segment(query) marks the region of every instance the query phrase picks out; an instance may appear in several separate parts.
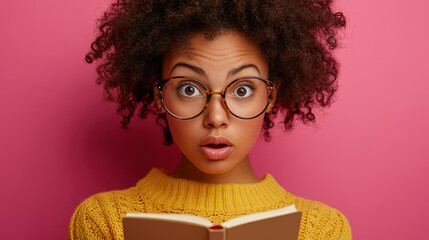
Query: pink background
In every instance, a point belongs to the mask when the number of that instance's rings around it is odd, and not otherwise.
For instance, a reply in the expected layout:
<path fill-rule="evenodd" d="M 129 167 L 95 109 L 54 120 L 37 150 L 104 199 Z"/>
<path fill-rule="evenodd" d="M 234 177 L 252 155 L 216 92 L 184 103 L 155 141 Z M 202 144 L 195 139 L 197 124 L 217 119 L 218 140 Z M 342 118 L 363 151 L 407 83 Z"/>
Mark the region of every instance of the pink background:
<path fill-rule="evenodd" d="M 108 5 L 107 1 L 16 0 L 3 2 L 0 11 L 0 188 L 0 239 L 64 239 L 72 213 L 79 203 L 89 196 L 98 192 L 127 188 L 133 185 L 153 167 L 173 169 L 178 157 L 178 150 L 174 147 L 163 147 L 160 128 L 151 120 L 132 119 L 129 131 L 121 129 L 114 105 L 103 100 L 101 88 L 95 84 L 95 66 L 84 63 L 84 54 L 88 51 L 96 19 Z M 301 197 L 321 201 L 342 211 L 347 217 L 351 225 L 354 239 L 428 239 L 429 156 L 428 67 L 429 52 L 427 27 L 429 4 L 428 0 L 417 0 L 412 2 L 383 0 L 375 1 L 363 0 L 343 1 L 336 4 L 348 17 L 348 26 L 342 46 L 338 51 L 341 63 L 340 88 L 336 101 L 331 108 L 317 115 L 318 123 L 315 127 L 298 125 L 292 133 L 286 135 L 277 127 L 272 143 L 260 141 L 250 154 L 259 177 L 270 172 L 285 189 Z"/>

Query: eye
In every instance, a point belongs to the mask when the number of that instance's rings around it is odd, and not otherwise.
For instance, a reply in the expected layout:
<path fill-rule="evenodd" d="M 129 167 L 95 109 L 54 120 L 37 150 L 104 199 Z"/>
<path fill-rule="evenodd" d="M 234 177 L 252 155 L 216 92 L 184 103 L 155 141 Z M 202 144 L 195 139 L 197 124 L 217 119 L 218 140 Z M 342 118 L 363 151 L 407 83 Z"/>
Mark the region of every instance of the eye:
<path fill-rule="evenodd" d="M 252 94 L 253 90 L 251 86 L 242 85 L 237 87 L 236 87 L 233 92 L 235 96 L 242 98 L 248 97 Z"/>
<path fill-rule="evenodd" d="M 178 89 L 180 94 L 187 97 L 193 97 L 201 94 L 200 93 L 200 92 L 196 86 L 189 84 L 182 84 Z"/>

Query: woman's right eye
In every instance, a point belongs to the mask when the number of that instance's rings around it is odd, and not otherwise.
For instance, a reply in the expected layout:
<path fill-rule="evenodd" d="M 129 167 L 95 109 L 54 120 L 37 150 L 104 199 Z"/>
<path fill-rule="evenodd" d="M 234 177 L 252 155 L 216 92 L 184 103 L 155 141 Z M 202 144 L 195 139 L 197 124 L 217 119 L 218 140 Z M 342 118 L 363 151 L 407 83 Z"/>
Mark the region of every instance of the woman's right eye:
<path fill-rule="evenodd" d="M 199 95 L 200 95 L 200 90 L 199 92 L 198 88 L 193 85 L 187 84 L 186 84 L 179 87 L 179 93 L 184 96 L 189 97 L 193 97 Z"/>

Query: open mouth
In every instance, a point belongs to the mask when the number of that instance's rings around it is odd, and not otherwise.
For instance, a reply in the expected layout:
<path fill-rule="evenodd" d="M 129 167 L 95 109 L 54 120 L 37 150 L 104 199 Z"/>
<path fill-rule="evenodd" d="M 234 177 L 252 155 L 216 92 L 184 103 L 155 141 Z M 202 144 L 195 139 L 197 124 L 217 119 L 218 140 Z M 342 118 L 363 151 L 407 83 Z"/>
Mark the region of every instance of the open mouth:
<path fill-rule="evenodd" d="M 223 137 L 219 136 L 209 136 L 202 141 L 200 145 L 200 149 L 201 151 L 208 159 L 217 160 L 223 159 L 227 157 L 231 152 L 233 148 L 232 144 L 229 141 L 229 140 Z"/>
<path fill-rule="evenodd" d="M 204 147 L 212 148 L 214 149 L 218 149 L 226 147 L 228 147 L 228 145 L 224 144 L 206 144 L 208 145 L 204 145 Z"/>

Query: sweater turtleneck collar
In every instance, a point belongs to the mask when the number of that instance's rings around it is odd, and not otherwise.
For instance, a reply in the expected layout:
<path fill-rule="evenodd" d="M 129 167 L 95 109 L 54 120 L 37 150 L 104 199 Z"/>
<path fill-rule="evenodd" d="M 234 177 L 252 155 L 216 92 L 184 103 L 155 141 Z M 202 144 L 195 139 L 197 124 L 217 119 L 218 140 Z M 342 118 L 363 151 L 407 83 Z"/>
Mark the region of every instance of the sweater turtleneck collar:
<path fill-rule="evenodd" d="M 242 184 L 231 183 L 219 184 L 207 183 L 172 177 L 162 170 L 154 168 L 146 176 L 137 183 L 137 187 L 142 197 L 154 203 L 180 210 L 192 209 L 196 211 L 219 213 L 226 212 L 234 212 L 238 214 L 243 213 L 263 211 L 284 206 L 293 203 L 295 197 L 283 189 L 270 174 L 266 174 L 264 178 L 258 183 Z"/>

